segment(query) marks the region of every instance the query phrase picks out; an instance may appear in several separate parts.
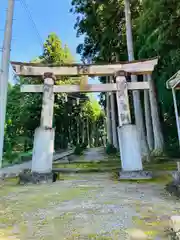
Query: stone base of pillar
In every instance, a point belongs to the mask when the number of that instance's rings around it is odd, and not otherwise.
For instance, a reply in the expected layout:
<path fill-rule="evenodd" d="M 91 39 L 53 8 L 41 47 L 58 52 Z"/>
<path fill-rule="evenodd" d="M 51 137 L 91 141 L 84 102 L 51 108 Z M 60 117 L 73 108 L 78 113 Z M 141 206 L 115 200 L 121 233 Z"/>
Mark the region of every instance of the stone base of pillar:
<path fill-rule="evenodd" d="M 127 180 L 141 180 L 152 179 L 152 172 L 146 171 L 121 171 L 120 174 L 119 179 L 124 180 L 122 179 Z"/>
<path fill-rule="evenodd" d="M 19 175 L 19 184 L 36 184 L 47 183 L 51 183 L 56 181 L 56 177 L 52 172 L 50 173 L 41 173 L 31 172 L 33 173 L 29 172 L 24 172 L 20 174 Z"/>
<path fill-rule="evenodd" d="M 51 174 L 52 172 L 53 155 L 54 149 L 54 142 L 55 130 L 53 129 L 47 129 L 40 127 L 35 130 L 34 141 L 33 153 L 32 162 L 32 173 L 47 174 Z"/>
<path fill-rule="evenodd" d="M 152 173 L 144 171 L 143 170 L 141 153 L 141 149 L 139 136 L 136 125 L 129 124 L 127 125 L 123 125 L 122 127 L 118 127 L 118 136 L 120 149 L 120 153 L 122 166 L 122 170 L 120 173 L 120 179 L 148 179 L 152 178 Z"/>
<path fill-rule="evenodd" d="M 120 150 L 120 153 L 122 165 L 122 170 L 125 171 L 141 171 L 143 168 L 142 164 L 141 151 L 139 135 L 137 131 L 136 125 L 129 124 L 127 125 L 123 125 L 122 127 L 118 127 L 118 134 Z"/>
<path fill-rule="evenodd" d="M 175 196 L 179 198 L 180 198 L 180 172 L 178 171 L 174 171 L 173 170 L 172 175 L 173 180 L 171 182 L 166 185 L 166 189 L 170 194 Z"/>

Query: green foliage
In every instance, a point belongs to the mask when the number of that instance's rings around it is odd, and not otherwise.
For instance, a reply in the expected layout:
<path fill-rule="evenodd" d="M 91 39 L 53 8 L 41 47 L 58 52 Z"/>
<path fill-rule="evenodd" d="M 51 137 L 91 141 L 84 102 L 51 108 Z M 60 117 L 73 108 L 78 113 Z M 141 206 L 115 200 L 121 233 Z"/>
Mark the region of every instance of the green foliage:
<path fill-rule="evenodd" d="M 112 145 L 114 144 L 107 143 L 106 150 L 106 154 L 111 155 L 112 154 L 116 154 L 117 153 L 117 149 Z"/>
<path fill-rule="evenodd" d="M 58 64 L 67 63 L 71 63 L 73 62 L 73 58 L 66 44 L 64 48 L 63 48 L 60 40 L 56 34 L 55 33 L 51 33 L 46 41 L 44 45 L 44 51 L 42 57 L 41 57 L 45 63 Z"/>
<path fill-rule="evenodd" d="M 137 57 L 140 58 L 145 58 L 150 57 L 159 56 L 160 58 L 158 65 L 154 71 L 153 76 L 156 86 L 157 97 L 159 105 L 159 110 L 163 129 L 164 135 L 166 142 L 166 147 L 167 153 L 171 156 L 179 156 L 179 150 L 177 138 L 177 133 L 174 112 L 172 97 L 172 92 L 166 89 L 166 82 L 175 72 L 179 70 L 180 62 L 180 33 L 179 29 L 180 13 L 180 3 L 176 0 L 172 1 L 160 0 L 144 0 L 142 6 L 142 12 L 136 20 L 136 25 L 135 30 L 138 37 L 136 41 Z M 180 107 L 179 94 L 178 92 L 177 96 L 178 108 Z"/>
<path fill-rule="evenodd" d="M 4 158 L 5 162 L 9 163 L 12 164 L 10 163 L 15 163 L 20 161 L 19 158 L 19 154 L 15 152 L 9 151 L 8 151 L 4 153 Z"/>

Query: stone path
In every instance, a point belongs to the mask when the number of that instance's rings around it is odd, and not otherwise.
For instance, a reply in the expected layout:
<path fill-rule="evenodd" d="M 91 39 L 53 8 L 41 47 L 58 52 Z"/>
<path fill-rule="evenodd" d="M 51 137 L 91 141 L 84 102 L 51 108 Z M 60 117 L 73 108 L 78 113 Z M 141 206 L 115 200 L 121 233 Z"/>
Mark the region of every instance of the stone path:
<path fill-rule="evenodd" d="M 24 163 L 18 164 L 11 166 L 0 169 L 0 176 L 5 173 L 6 174 L 20 174 L 18 173 L 25 169 L 31 169 L 31 167 L 32 161 L 28 161 Z M 68 151 L 60 153 L 55 153 L 53 157 L 54 162 L 55 161 L 60 158 L 62 158 L 66 156 L 68 155 L 66 154 L 72 154 L 74 150 L 68 150 Z"/>
<path fill-rule="evenodd" d="M 169 225 L 169 219 L 171 215 L 180 214 L 180 202 L 167 195 L 162 184 L 149 183 L 143 184 L 120 182 L 111 180 L 111 175 L 105 173 L 101 174 L 97 174 L 75 175 L 69 176 L 67 180 L 59 181 L 50 185 L 24 186 L 2 186 L 0 189 L 0 240 L 3 233 L 5 239 L 10 236 L 17 237 L 13 239 L 29 240 L 33 239 L 36 240 L 43 239 L 47 240 L 58 239 L 64 239 L 73 240 L 78 239 L 82 240 L 95 239 L 101 240 L 112 239 L 118 240 L 133 239 L 129 236 L 135 235 L 137 240 L 144 239 L 168 239 L 165 230 Z"/>
<path fill-rule="evenodd" d="M 105 156 L 105 152 L 104 147 L 100 147 L 98 148 L 93 148 L 87 149 L 84 153 L 83 157 L 84 161 L 89 162 L 87 161 L 91 161 L 94 160 L 92 161 L 106 160 L 107 158 L 107 156 Z"/>

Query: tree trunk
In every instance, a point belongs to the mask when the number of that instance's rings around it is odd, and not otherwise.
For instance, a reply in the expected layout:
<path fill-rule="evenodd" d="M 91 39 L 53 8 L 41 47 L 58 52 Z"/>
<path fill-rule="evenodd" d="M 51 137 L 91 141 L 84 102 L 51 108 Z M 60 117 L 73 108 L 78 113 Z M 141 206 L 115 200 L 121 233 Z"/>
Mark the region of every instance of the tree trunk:
<path fill-rule="evenodd" d="M 85 131 L 84 126 L 85 128 L 84 123 L 84 119 L 82 119 L 82 143 L 85 143 L 85 133 L 84 135 Z"/>
<path fill-rule="evenodd" d="M 144 98 L 145 114 L 145 122 L 146 126 L 147 140 L 150 151 L 154 150 L 153 149 L 153 139 L 154 141 L 153 136 L 153 130 L 152 123 L 151 112 L 150 105 L 149 92 L 150 91 L 146 90 L 144 92 Z M 144 81 L 147 81 L 147 77 L 145 74 L 143 77 Z"/>
<path fill-rule="evenodd" d="M 151 114 L 152 118 L 154 139 L 154 153 L 155 155 L 159 155 L 162 154 L 164 145 L 164 141 L 162 132 L 161 127 L 161 126 L 158 113 L 157 101 L 155 91 L 154 83 L 151 75 L 149 75 L 147 76 L 150 87 L 149 93 L 150 99 Z"/>
<path fill-rule="evenodd" d="M 96 135 L 95 130 L 96 132 L 96 125 L 94 121 L 92 124 L 92 147 L 95 147 L 95 141 Z"/>
<path fill-rule="evenodd" d="M 72 124 L 71 115 L 69 118 L 69 143 L 72 143 L 72 133 L 73 129 L 72 128 Z"/>
<path fill-rule="evenodd" d="M 93 123 L 91 123 L 90 128 L 90 147 L 93 147 Z"/>
<path fill-rule="evenodd" d="M 77 118 L 77 144 L 81 143 L 80 142 L 79 133 L 79 118 Z"/>
<path fill-rule="evenodd" d="M 107 119 L 106 117 L 107 123 L 107 138 L 109 143 L 112 144 L 113 140 L 112 142 L 112 126 L 111 121 L 110 108 L 111 110 L 110 100 L 109 93 L 106 93 L 106 113 Z M 107 84 L 109 81 L 108 76 L 106 79 Z"/>
<path fill-rule="evenodd" d="M 137 127 L 138 131 L 140 134 L 141 144 L 142 157 L 148 156 L 149 152 L 149 151 L 145 134 L 145 129 L 144 125 L 142 109 L 141 104 L 139 91 L 133 91 L 134 113 L 135 111 L 135 120 Z M 133 41 L 132 32 L 131 15 L 130 4 L 130 0 L 125 0 L 125 9 L 126 27 L 126 35 L 127 43 L 128 57 L 129 61 L 133 61 L 134 59 L 134 54 Z M 136 76 L 132 76 L 131 79 L 132 82 L 137 82 L 137 78 Z"/>
<path fill-rule="evenodd" d="M 99 143 L 99 133 L 97 124 L 96 122 L 95 130 L 95 134 L 94 132 L 95 137 L 94 135 L 95 141 L 95 147 L 98 147 Z"/>
<path fill-rule="evenodd" d="M 104 122 L 104 128 L 103 137 L 102 135 L 103 138 L 103 143 L 105 148 L 107 144 L 107 118 L 105 115 Z"/>
<path fill-rule="evenodd" d="M 116 120 L 115 109 L 115 102 L 114 93 L 112 92 L 110 97 L 111 109 L 111 113 L 112 129 L 112 134 L 113 144 L 116 149 L 118 149 L 118 145 L 117 132 Z M 112 84 L 114 82 L 112 78 L 111 79 Z"/>
<path fill-rule="evenodd" d="M 90 147 L 90 141 L 89 128 L 89 121 L 87 117 L 87 137 L 88 143 L 88 147 Z"/>

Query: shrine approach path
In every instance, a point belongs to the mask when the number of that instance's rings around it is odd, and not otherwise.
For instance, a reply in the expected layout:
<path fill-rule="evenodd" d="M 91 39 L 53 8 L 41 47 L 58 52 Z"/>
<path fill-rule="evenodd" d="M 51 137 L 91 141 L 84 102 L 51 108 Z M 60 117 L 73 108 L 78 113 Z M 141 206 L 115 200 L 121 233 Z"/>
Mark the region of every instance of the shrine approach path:
<path fill-rule="evenodd" d="M 36 240 L 43 239 L 47 240 L 58 239 L 83 239 L 122 239 L 132 239 L 130 236 L 134 235 L 138 238 L 133 239 L 168 239 L 165 231 L 169 224 L 169 217 L 180 213 L 180 202 L 167 194 L 164 189 L 164 184 L 150 182 L 148 183 L 122 182 L 112 179 L 112 173 L 93 173 L 88 174 L 69 175 L 56 183 L 46 185 L 26 186 L 20 186 L 9 184 L 0 187 L 0 239 L 9 239 L 9 237 L 14 237 L 11 239 L 32 239 Z"/>

